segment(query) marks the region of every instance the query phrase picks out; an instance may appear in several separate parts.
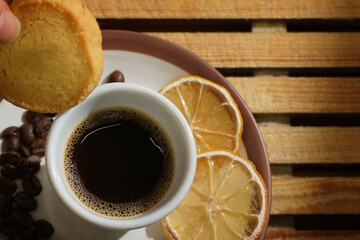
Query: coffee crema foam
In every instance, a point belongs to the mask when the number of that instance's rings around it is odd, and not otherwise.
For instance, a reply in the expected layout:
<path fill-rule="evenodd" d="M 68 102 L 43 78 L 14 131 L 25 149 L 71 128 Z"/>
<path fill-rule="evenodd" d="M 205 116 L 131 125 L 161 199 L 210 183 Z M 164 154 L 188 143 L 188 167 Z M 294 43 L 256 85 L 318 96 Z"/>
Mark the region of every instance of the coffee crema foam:
<path fill-rule="evenodd" d="M 131 109 L 123 108 L 116 108 L 112 107 L 103 109 L 88 116 L 74 129 L 68 140 L 64 156 L 64 168 L 67 181 L 72 191 L 80 202 L 88 208 L 97 213 L 108 217 L 121 219 L 134 217 L 142 214 L 148 211 L 154 207 L 160 202 L 167 192 L 172 182 L 174 173 L 174 154 L 172 145 L 169 140 L 168 136 L 164 135 L 164 130 L 159 130 L 159 124 L 155 123 L 148 116 L 144 117 L 144 113 L 138 112 Z M 166 146 L 162 149 L 169 151 L 162 154 L 169 160 L 164 161 L 166 171 L 163 171 L 161 176 L 153 191 L 145 197 L 129 202 L 116 203 L 102 200 L 88 190 L 82 183 L 76 167 L 74 156 L 75 148 L 86 132 L 94 128 L 99 125 L 114 123 L 119 120 L 134 120 L 145 129 L 149 130 L 156 141 Z"/>

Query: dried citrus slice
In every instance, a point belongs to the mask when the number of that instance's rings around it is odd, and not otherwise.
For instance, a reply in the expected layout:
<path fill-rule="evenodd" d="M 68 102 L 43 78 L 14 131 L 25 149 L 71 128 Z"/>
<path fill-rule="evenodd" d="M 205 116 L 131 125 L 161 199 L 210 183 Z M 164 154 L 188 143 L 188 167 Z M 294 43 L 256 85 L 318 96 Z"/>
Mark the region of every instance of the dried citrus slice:
<path fill-rule="evenodd" d="M 240 156 L 227 151 L 213 151 L 203 153 L 198 156 L 197 168 L 194 181 L 190 190 L 183 202 L 172 213 L 162 220 L 164 228 L 171 239 L 182 240 L 224 239 L 228 240 L 235 239 L 254 239 L 260 235 L 264 226 L 267 214 L 267 191 L 264 182 L 252 163 Z"/>
<path fill-rule="evenodd" d="M 239 150 L 243 125 L 242 118 L 236 104 L 228 91 L 221 86 L 210 81 L 197 76 L 185 76 L 166 85 L 160 92 L 177 106 L 186 118 L 192 129 L 196 142 L 197 152 L 208 151 L 218 149 L 223 149 L 235 152 Z"/>

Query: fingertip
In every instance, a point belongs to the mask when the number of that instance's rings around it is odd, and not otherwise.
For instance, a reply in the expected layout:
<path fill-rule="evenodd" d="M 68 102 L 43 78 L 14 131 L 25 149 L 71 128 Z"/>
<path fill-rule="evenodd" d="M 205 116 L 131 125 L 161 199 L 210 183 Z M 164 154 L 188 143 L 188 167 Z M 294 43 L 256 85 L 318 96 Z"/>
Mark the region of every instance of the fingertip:
<path fill-rule="evenodd" d="M 0 15 L 0 42 L 3 43 L 7 43 L 15 41 L 18 37 L 20 33 L 21 27 L 20 21 L 9 11 L 4 10 Z"/>

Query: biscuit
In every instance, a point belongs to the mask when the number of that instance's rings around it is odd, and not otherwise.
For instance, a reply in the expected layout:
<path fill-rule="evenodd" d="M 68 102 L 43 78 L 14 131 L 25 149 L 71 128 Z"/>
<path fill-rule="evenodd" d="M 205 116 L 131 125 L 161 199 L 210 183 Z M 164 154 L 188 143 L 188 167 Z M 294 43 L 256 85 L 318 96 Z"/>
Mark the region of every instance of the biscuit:
<path fill-rule="evenodd" d="M 104 57 L 102 49 L 102 39 L 101 32 L 95 18 L 80 0 L 14 0 L 9 6 L 22 24 L 20 36 L 16 41 L 6 44 L 0 44 L 0 95 L 13 104 L 23 108 L 37 112 L 57 112 L 65 110 L 78 104 L 86 98 L 98 84 L 102 74 L 104 63 Z"/>

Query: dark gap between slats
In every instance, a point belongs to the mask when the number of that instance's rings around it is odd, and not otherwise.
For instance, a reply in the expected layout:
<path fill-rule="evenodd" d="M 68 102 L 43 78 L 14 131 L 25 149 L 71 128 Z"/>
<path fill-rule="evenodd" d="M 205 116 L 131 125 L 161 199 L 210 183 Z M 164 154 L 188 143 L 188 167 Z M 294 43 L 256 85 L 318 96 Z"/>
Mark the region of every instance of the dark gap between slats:
<path fill-rule="evenodd" d="M 360 19 L 350 20 L 333 20 L 313 19 L 307 19 L 303 20 L 284 20 L 286 21 L 287 31 L 290 32 L 360 32 Z"/>
<path fill-rule="evenodd" d="M 294 217 L 291 215 L 270 215 L 270 219 L 268 227 L 270 228 L 279 229 L 293 229 L 294 227 Z"/>
<path fill-rule="evenodd" d="M 259 20 L 252 20 L 252 22 L 265 22 L 271 25 L 273 22 L 274 26 L 276 24 L 282 23 L 286 25 L 287 32 L 360 32 L 360 19 L 341 19 L 337 20 L 331 19 L 263 19 Z"/>
<path fill-rule="evenodd" d="M 223 76 L 228 77 L 237 77 L 235 76 L 242 77 L 247 77 L 254 76 L 254 71 L 258 69 L 255 68 L 216 68 Z"/>
<path fill-rule="evenodd" d="M 242 19 L 97 19 L 101 29 L 116 29 L 136 31 L 147 32 L 226 32 L 251 32 L 251 25 L 256 22 L 279 23 L 279 20 L 269 19 L 254 20 Z M 360 19 L 346 20 L 335 20 L 313 19 L 283 19 L 280 21 L 286 24 L 288 32 L 360 32 Z"/>
<path fill-rule="evenodd" d="M 329 215 L 295 215 L 295 220 L 294 222 L 296 230 L 360 230 L 360 215 L 356 214 L 352 215 L 343 215 L 341 214 L 337 215 L 333 214 Z"/>
<path fill-rule="evenodd" d="M 287 76 L 294 77 L 360 77 L 360 68 L 352 67 L 347 68 L 216 68 L 220 73 L 227 77 L 234 76 L 234 77 L 239 76 L 254 76 L 254 72 L 262 71 L 273 72 L 276 76 L 278 71 L 278 73 L 288 72 Z"/>
<path fill-rule="evenodd" d="M 289 175 L 296 177 L 360 177 L 360 164 L 315 164 L 309 163 L 311 164 L 271 164 L 271 171 L 274 176 Z"/>
<path fill-rule="evenodd" d="M 360 125 L 360 113 L 346 113 L 340 114 L 303 114 L 290 116 L 290 125 L 293 126 L 311 126 L 322 127 L 322 126 L 326 127 L 330 126 L 343 127 L 359 127 Z"/>
<path fill-rule="evenodd" d="M 358 214 L 351 215 L 341 214 L 316 214 L 302 215 L 271 215 L 269 227 L 278 227 L 292 229 L 290 228 L 295 228 L 295 230 L 360 230 L 360 215 Z"/>
<path fill-rule="evenodd" d="M 97 19 L 101 29 L 113 29 L 134 31 L 143 32 L 251 32 L 251 22 L 247 20 L 242 20 L 233 19 L 235 20 L 212 19 L 145 19 Z"/>
<path fill-rule="evenodd" d="M 292 166 L 293 172 L 293 176 L 298 177 L 356 177 L 360 176 L 360 164 L 297 164 Z"/>
<path fill-rule="evenodd" d="M 313 114 L 257 114 L 253 114 L 258 124 L 263 125 L 269 123 L 267 122 L 272 122 L 289 125 L 289 126 L 298 127 L 302 126 L 307 127 L 360 127 L 360 113 L 338 113 L 330 114 L 326 113 L 320 114 L 321 113 Z"/>
<path fill-rule="evenodd" d="M 347 68 L 296 68 L 288 69 L 289 74 L 287 74 L 291 77 L 359 77 L 360 75 L 360 68 L 356 67 L 353 68 L 351 67 Z"/>

